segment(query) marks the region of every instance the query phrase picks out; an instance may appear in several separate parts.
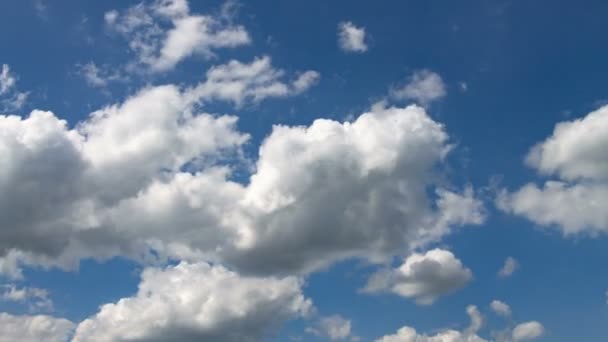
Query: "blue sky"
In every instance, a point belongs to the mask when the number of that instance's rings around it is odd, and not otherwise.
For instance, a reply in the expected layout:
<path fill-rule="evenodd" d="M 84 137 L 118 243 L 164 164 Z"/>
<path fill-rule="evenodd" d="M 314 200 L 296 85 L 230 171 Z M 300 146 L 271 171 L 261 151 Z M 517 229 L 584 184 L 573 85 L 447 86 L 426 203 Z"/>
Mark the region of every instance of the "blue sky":
<path fill-rule="evenodd" d="M 608 275 L 603 270 L 608 232 L 608 97 L 604 88 L 608 72 L 607 3 L 600 1 L 386 1 L 379 4 L 346 1 L 256 2 L 161 0 L 156 1 L 52 2 L 39 0 L 0 2 L 0 191 L 0 301 L 0 340 L 149 341 L 183 340 L 226 341 L 602 341 L 606 335 Z"/>

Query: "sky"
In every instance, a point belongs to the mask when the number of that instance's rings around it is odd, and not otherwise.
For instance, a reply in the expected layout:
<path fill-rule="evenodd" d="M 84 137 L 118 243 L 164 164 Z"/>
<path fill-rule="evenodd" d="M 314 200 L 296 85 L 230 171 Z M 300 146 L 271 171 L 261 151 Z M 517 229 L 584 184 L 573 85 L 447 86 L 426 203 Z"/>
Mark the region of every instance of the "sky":
<path fill-rule="evenodd" d="M 608 334 L 608 275 L 603 266 L 608 257 L 608 124 L 606 2 L 441 0 L 252 2 L 167 0 L 86 2 L 77 0 L 0 2 L 0 278 L 0 341 L 311 341 L 434 342 L 603 341 Z"/>

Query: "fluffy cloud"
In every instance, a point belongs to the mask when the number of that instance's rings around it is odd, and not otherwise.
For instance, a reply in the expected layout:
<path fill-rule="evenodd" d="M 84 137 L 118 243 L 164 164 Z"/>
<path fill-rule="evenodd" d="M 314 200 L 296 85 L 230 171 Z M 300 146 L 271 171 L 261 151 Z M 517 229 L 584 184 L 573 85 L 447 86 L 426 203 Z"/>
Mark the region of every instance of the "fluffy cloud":
<path fill-rule="evenodd" d="M 350 337 L 356 340 L 357 338 L 351 335 L 351 321 L 346 319 L 339 315 L 331 315 L 333 316 L 321 317 L 318 323 L 316 328 L 310 327 L 306 329 L 307 332 L 318 336 L 322 336 L 327 337 L 330 341 L 344 340 Z"/>
<path fill-rule="evenodd" d="M 484 319 L 477 307 L 470 305 L 467 310 L 471 323 L 466 329 L 460 330 L 449 329 L 443 330 L 434 335 L 427 335 L 422 333 L 418 333 L 414 328 L 406 326 L 399 329 L 395 334 L 383 336 L 375 341 L 378 342 L 489 342 L 490 340 L 480 337 L 478 334 L 483 325 Z M 517 324 L 513 329 L 508 328 L 491 334 L 496 337 L 496 342 L 509 342 L 528 341 L 533 340 L 543 335 L 544 331 L 544 327 L 539 322 L 533 321 Z M 499 302 L 507 307 L 506 303 Z M 498 301 L 493 301 L 491 305 L 492 305 Z"/>
<path fill-rule="evenodd" d="M 0 293 L 0 301 L 10 301 L 28 304 L 31 311 L 39 310 L 44 310 L 49 311 L 53 309 L 53 304 L 50 298 L 47 290 L 33 287 L 22 287 L 20 288 L 13 284 L 4 285 L 4 291 Z"/>
<path fill-rule="evenodd" d="M 413 298 L 419 304 L 428 305 L 433 303 L 438 297 L 452 292 L 462 287 L 472 279 L 472 272 L 461 263 L 449 250 L 434 249 L 422 254 L 415 253 L 408 257 L 398 269 L 381 271 L 372 275 L 363 291 L 370 293 L 388 291 L 407 298 Z"/>
<path fill-rule="evenodd" d="M 169 85 L 145 89 L 122 103 L 101 108 L 73 128 L 50 112 L 34 111 L 28 117 L 0 116 L 0 188 L 6 195 L 0 201 L 0 269 L 18 276 L 17 264 L 75 267 L 80 259 L 90 257 L 101 259 L 119 255 L 146 262 L 152 258 L 176 258 L 194 261 L 219 260 L 239 269 L 259 273 L 290 272 L 310 272 L 347 258 L 361 258 L 374 262 L 383 262 L 393 255 L 405 253 L 440 239 L 455 226 L 480 223 L 484 220 L 482 204 L 475 198 L 472 190 L 454 191 L 438 185 L 435 171 L 451 148 L 442 125 L 434 121 L 420 107 L 394 108 L 376 108 L 351 122 L 318 119 L 308 127 L 275 126 L 261 146 L 255 170 L 246 184 L 230 181 L 232 160 L 238 160 L 248 136 L 236 130 L 236 117 L 198 113 L 195 108 L 209 97 L 209 93 L 197 93 L 197 87 L 185 90 Z M 260 73 L 251 70 L 268 69 L 263 59 L 246 67 L 233 63 L 233 73 L 255 78 Z M 209 75 L 224 75 L 226 70 L 213 68 Z M 244 89 L 257 89 L 257 82 L 248 82 Z M 435 196 L 428 196 L 429 189 L 434 189 Z"/>
<path fill-rule="evenodd" d="M 476 307 L 471 305 L 467 307 L 467 313 L 469 316 L 471 321 L 470 326 L 462 331 L 453 330 L 451 329 L 442 331 L 436 334 L 431 336 L 424 334 L 420 334 L 413 328 L 405 326 L 399 329 L 396 334 L 383 336 L 375 341 L 378 342 L 488 342 L 487 340 L 482 338 L 477 335 L 478 330 L 480 329 L 483 322 L 483 318 Z"/>
<path fill-rule="evenodd" d="M 425 69 L 414 72 L 410 77 L 405 85 L 401 87 L 395 87 L 391 89 L 390 93 L 393 98 L 400 100 L 412 100 L 424 106 L 442 98 L 447 94 L 446 87 L 440 75 L 432 71 Z"/>
<path fill-rule="evenodd" d="M 301 74 L 290 83 L 286 83 L 280 80 L 285 74 L 283 70 L 274 68 L 269 57 L 265 56 L 257 59 L 248 64 L 233 60 L 225 64 L 213 67 L 206 72 L 206 81 L 190 90 L 188 96 L 202 101 L 221 100 L 233 102 L 238 107 L 248 100 L 256 103 L 270 97 L 285 97 L 302 93 L 317 83 L 321 76 L 318 72 L 310 70 Z"/>
<path fill-rule="evenodd" d="M 497 300 L 493 300 L 490 304 L 491 309 L 497 314 L 504 317 L 510 317 L 511 315 L 511 310 L 509 305 L 501 301 Z"/>
<path fill-rule="evenodd" d="M 530 322 L 522 323 L 516 326 L 513 330 L 512 337 L 515 342 L 520 341 L 527 341 L 535 339 L 543 335 L 544 331 L 544 327 L 540 323 L 535 321 Z"/>
<path fill-rule="evenodd" d="M 515 258 L 508 256 L 505 260 L 504 264 L 498 272 L 498 276 L 504 278 L 509 277 L 519 268 L 519 264 Z"/>
<path fill-rule="evenodd" d="M 214 266 L 204 263 L 191 264 L 183 262 L 178 265 L 162 269 L 150 268 L 144 270 L 138 292 L 135 296 L 121 299 L 117 303 L 103 305 L 95 316 L 80 323 L 75 334 L 74 341 L 115 341 L 119 340 L 140 341 L 199 341 L 203 340 L 224 341 L 257 341 L 287 320 L 308 315 L 312 308 L 312 303 L 301 294 L 301 281 L 295 277 L 277 278 L 270 277 L 262 278 L 240 276 L 220 266 Z"/>
<path fill-rule="evenodd" d="M 585 233 L 593 235 L 606 232 L 608 228 L 608 214 L 605 209 L 608 204 L 608 156 L 605 152 L 605 147 L 608 143 L 608 106 L 604 106 L 582 118 L 557 124 L 551 136 L 531 149 L 525 161 L 543 176 L 553 176 L 558 179 L 547 180 L 542 187 L 530 182 L 515 192 L 502 191 L 497 200 L 498 206 L 505 211 L 523 216 L 540 225 L 557 227 L 566 235 Z"/>
<path fill-rule="evenodd" d="M 160 72 L 169 70 L 185 58 L 194 55 L 200 55 L 207 58 L 214 57 L 214 49 L 225 48 L 230 48 L 250 43 L 250 36 L 242 26 L 236 26 L 221 16 L 202 15 L 192 14 L 186 0 L 157 0 L 153 2 L 140 3 L 122 12 L 113 10 L 106 13 L 104 19 L 110 29 L 124 36 L 129 42 L 130 49 L 137 55 L 139 63 L 145 65 L 151 72 Z"/>
<path fill-rule="evenodd" d="M 9 65 L 3 63 L 0 72 L 0 110 L 5 111 L 10 111 L 20 109 L 24 105 L 26 100 L 27 100 L 28 94 L 27 92 L 20 92 L 16 89 L 17 77 L 15 74 L 11 72 Z"/>
<path fill-rule="evenodd" d="M 12 342 L 16 341 L 25 342 L 36 342 L 40 341 L 59 342 L 63 342 L 67 341 L 75 326 L 73 323 L 67 320 L 44 315 L 28 316 L 16 316 L 5 313 L 0 313 L 0 342 Z"/>
<path fill-rule="evenodd" d="M 365 41 L 365 34 L 366 36 L 365 28 L 356 26 L 351 22 L 343 22 L 338 25 L 338 39 L 339 47 L 344 51 L 349 52 L 362 53 L 367 51 L 368 47 Z"/>

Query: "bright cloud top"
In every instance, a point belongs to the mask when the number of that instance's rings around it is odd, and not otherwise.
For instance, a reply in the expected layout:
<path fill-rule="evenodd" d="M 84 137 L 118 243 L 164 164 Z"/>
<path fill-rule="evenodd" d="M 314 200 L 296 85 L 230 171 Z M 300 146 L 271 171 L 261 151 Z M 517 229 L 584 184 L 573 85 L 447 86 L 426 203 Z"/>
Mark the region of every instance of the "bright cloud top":
<path fill-rule="evenodd" d="M 80 323 L 77 328 L 73 341 L 164 341 L 168 340 L 191 341 L 211 340 L 216 341 L 258 341 L 264 336 L 278 328 L 284 321 L 308 315 L 313 308 L 310 300 L 306 299 L 301 292 L 301 281 L 294 277 L 278 278 L 258 278 L 241 276 L 220 266 L 213 266 L 203 263 L 194 264 L 180 263 L 179 265 L 162 269 L 150 268 L 144 270 L 138 292 L 135 296 L 124 298 L 115 303 L 103 305 L 96 315 Z"/>

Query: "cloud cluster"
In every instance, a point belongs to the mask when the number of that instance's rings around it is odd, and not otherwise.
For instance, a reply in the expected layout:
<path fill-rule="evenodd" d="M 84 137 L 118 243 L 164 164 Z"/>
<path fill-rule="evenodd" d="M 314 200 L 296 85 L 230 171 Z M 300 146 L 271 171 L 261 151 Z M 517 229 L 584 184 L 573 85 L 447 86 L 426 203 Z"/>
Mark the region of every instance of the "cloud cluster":
<path fill-rule="evenodd" d="M 339 46 L 342 50 L 346 52 L 357 53 L 362 53 L 367 51 L 368 47 L 366 43 L 366 33 L 364 27 L 358 27 L 351 22 L 341 22 L 338 26 L 338 42 Z"/>
<path fill-rule="evenodd" d="M 146 262 L 153 258 L 173 258 L 189 260 L 218 260 L 250 272 L 309 272 L 329 265 L 336 261 L 355 257 L 377 262 L 438 240 L 456 226 L 481 223 L 484 219 L 482 205 L 470 189 L 459 192 L 442 187 L 433 173 L 451 147 L 443 126 L 433 120 L 419 107 L 379 108 L 359 116 L 355 121 L 342 123 L 319 118 L 308 127 L 275 126 L 260 148 L 255 170 L 246 184 L 230 181 L 231 164 L 222 162 L 238 156 L 249 135 L 237 131 L 235 116 L 198 113 L 195 105 L 209 96 L 194 88 L 182 90 L 172 85 L 147 88 L 122 103 L 100 109 L 72 128 L 51 112 L 33 111 L 28 117 L 0 116 L 0 161 L 5 167 L 0 170 L 0 188 L 5 195 L 0 201 L 0 246 L 1 268 L 18 276 L 18 262 L 33 265 L 75 267 L 80 259 L 90 257 L 101 259 L 119 255 Z M 233 73 L 257 77 L 255 70 L 267 70 L 267 63 L 259 59 L 247 68 L 236 64 Z M 244 89 L 258 89 L 258 82 L 247 82 Z M 212 68 L 211 75 L 222 74 L 226 70 Z M 435 196 L 429 197 L 428 189 L 435 189 Z"/>
<path fill-rule="evenodd" d="M 466 310 L 471 322 L 469 326 L 462 330 L 446 329 L 439 332 L 434 335 L 429 335 L 422 333 L 418 333 L 414 328 L 407 326 L 401 327 L 395 334 L 383 336 L 375 341 L 377 342 L 477 342 L 487 342 L 492 341 L 485 338 L 480 337 L 479 334 L 485 320 L 476 306 L 470 305 Z M 530 341 L 536 339 L 544 334 L 544 327 L 538 322 L 534 321 L 530 321 L 519 324 L 512 328 L 507 328 L 501 331 L 491 332 L 495 337 L 495 342 L 513 342 Z M 509 306 L 504 303 L 495 301 L 490 305 L 494 308 L 499 303 L 502 308 Z"/>
<path fill-rule="evenodd" d="M 310 300 L 306 299 L 301 292 L 302 281 L 294 277 L 277 278 L 273 277 L 249 277 L 239 275 L 221 266 L 213 266 L 206 263 L 198 263 L 194 264 L 183 262 L 177 265 L 164 268 L 149 268 L 144 270 L 137 294 L 131 297 L 124 298 L 115 303 L 103 305 L 96 315 L 80 323 L 77 328 L 73 341 L 170 341 L 258 341 L 263 337 L 272 332 L 287 320 L 308 315 L 313 308 Z"/>
<path fill-rule="evenodd" d="M 498 206 L 505 211 L 523 216 L 539 225 L 557 227 L 564 235 L 587 234 L 593 235 L 608 232 L 608 213 L 605 209 L 608 205 L 608 155 L 605 151 L 608 144 L 608 106 L 604 106 L 579 119 L 558 123 L 550 137 L 532 148 L 526 159 L 527 164 L 534 168 L 543 176 L 552 176 L 558 178 L 547 180 L 542 187 L 530 182 L 514 192 L 502 191 L 497 200 Z"/>
<path fill-rule="evenodd" d="M 16 316 L 5 313 L 0 313 L 0 342 L 12 342 L 16 341 L 25 342 L 37 342 L 41 341 L 58 342 L 63 342 L 67 341 L 75 326 L 75 324 L 65 319 L 56 318 L 49 316 L 43 315 L 27 316 L 29 315 Z"/>
<path fill-rule="evenodd" d="M 430 305 L 439 297 L 461 288 L 472 279 L 472 272 L 461 263 L 450 251 L 439 249 L 434 249 L 423 254 L 415 253 L 409 256 L 398 269 L 380 271 L 371 276 L 363 292 L 371 293 L 384 292 L 390 292 L 406 298 L 412 298 L 419 304 Z"/>
<path fill-rule="evenodd" d="M 31 311 L 53 311 L 53 303 L 49 297 L 49 294 L 47 290 L 33 287 L 22 287 L 20 288 L 13 284 L 9 284 L 7 285 L 3 285 L 4 291 L 0 292 L 0 301 L 9 301 L 16 302 L 28 305 Z"/>
<path fill-rule="evenodd" d="M 104 19 L 109 29 L 121 35 L 128 40 L 130 49 L 136 54 L 139 64 L 144 66 L 149 72 L 163 72 L 172 69 L 181 61 L 189 56 L 198 55 L 209 58 L 214 56 L 214 50 L 221 48 L 232 48 L 250 43 L 250 37 L 245 28 L 239 25 L 233 25 L 230 20 L 221 16 L 204 15 L 192 14 L 186 0 L 156 0 L 137 4 L 123 11 L 112 10 L 106 13 Z"/>

